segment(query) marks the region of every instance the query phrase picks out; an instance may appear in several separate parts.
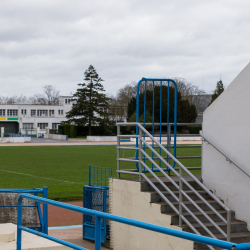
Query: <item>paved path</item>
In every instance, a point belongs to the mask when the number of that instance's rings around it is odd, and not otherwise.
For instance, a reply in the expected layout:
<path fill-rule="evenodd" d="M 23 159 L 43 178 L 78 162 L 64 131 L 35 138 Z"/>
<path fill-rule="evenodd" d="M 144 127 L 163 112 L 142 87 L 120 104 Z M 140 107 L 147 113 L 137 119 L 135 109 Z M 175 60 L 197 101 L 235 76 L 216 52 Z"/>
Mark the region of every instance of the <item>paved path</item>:
<path fill-rule="evenodd" d="M 0 146 L 65 146 L 88 145 L 117 145 L 117 142 L 88 142 L 87 139 L 69 139 L 68 141 L 64 140 L 57 140 L 38 138 L 33 138 L 32 137 L 31 142 L 23 143 L 0 143 Z M 201 144 L 202 141 L 177 141 L 177 144 Z M 121 145 L 135 145 L 135 142 L 121 142 Z M 161 143 L 165 144 L 168 142 L 164 141 Z M 174 143 L 172 142 L 171 142 L 172 144 Z"/>

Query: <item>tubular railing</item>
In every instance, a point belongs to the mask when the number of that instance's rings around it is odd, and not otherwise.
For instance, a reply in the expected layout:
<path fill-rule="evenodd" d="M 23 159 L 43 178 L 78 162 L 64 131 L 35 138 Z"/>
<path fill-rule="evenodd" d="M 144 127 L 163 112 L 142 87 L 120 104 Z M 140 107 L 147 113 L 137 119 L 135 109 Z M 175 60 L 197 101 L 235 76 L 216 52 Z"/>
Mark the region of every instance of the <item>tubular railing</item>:
<path fill-rule="evenodd" d="M 30 135 L 19 134 L 9 133 L 3 133 L 3 137 L 30 137 Z"/>
<path fill-rule="evenodd" d="M 250 177 L 250 175 L 237 164 L 232 160 L 220 149 L 211 142 L 207 137 L 202 134 L 199 135 L 205 140 L 203 141 L 205 141 L 209 144 L 211 145 L 226 158 L 226 160 L 230 162 L 231 163 L 232 163 L 238 168 L 245 174 L 249 177 Z"/>
<path fill-rule="evenodd" d="M 41 212 L 41 208 L 39 203 L 37 202 L 35 208 L 36 206 L 37 210 L 37 213 L 40 223 L 24 223 L 27 224 L 32 224 L 36 225 L 39 224 L 42 226 L 39 228 L 42 233 L 48 234 L 48 208 L 47 204 L 43 204 L 43 213 Z M 25 193 L 30 194 L 30 193 L 37 197 L 38 197 L 38 194 L 42 194 L 43 198 L 47 198 L 48 196 L 48 189 L 47 187 L 43 187 L 42 189 L 37 188 L 29 189 L 0 189 L 0 193 Z M 5 207 L 18 207 L 18 205 L 0 205 L 0 207 L 4 208 Z M 33 207 L 35 206 L 23 206 L 26 207 Z M 37 226 L 35 227 L 30 227 L 33 228 L 38 228 Z"/>
<path fill-rule="evenodd" d="M 95 250 L 101 250 L 101 218 L 102 218 L 133 226 L 140 228 L 173 236 L 205 244 L 230 250 L 238 250 L 249 249 L 250 243 L 241 244 L 237 244 L 207 237 L 177 230 L 143 222 L 122 217 L 93 210 L 59 202 L 44 198 L 38 197 L 33 196 L 28 194 L 20 194 L 18 201 L 18 210 L 17 237 L 16 250 L 21 250 L 22 242 L 22 230 L 39 236 L 50 240 L 77 250 L 88 250 L 84 248 L 48 235 L 22 226 L 22 199 L 24 198 L 34 200 L 37 202 L 40 202 L 44 204 L 48 204 L 67 209 L 89 215 L 95 216 Z"/>
<path fill-rule="evenodd" d="M 120 173 L 135 174 L 139 175 L 139 181 L 141 181 L 143 177 L 149 184 L 160 196 L 175 212 L 179 217 L 179 226 L 182 226 L 183 220 L 196 234 L 201 235 L 186 218 L 183 213 L 183 208 L 212 238 L 215 238 L 214 234 L 210 231 L 206 225 L 198 219 L 196 215 L 184 204 L 183 200 L 184 196 L 214 227 L 229 241 L 231 236 L 231 210 L 224 204 L 209 190 L 180 162 L 163 146 L 139 123 L 117 123 L 118 130 L 117 139 L 117 177 L 120 178 Z M 120 161 L 135 162 L 133 159 L 126 159 L 120 158 L 120 131 L 120 126 L 134 126 L 136 125 L 140 131 L 138 136 L 139 142 L 138 147 L 129 148 L 139 151 L 139 158 L 136 162 L 138 162 L 139 166 L 138 172 L 135 172 L 127 170 L 120 170 Z M 222 221 L 227 225 L 227 234 L 217 225 L 215 221 L 211 219 L 203 209 L 187 194 L 183 188 L 184 184 Z M 196 191 L 194 187 L 189 184 L 183 176 L 183 171 L 202 189 L 227 212 L 227 220 L 205 199 Z M 142 170 L 143 166 L 178 203 L 178 210 L 171 202 L 148 177 Z M 157 159 L 171 170 L 179 179 L 179 185 L 164 171 L 165 169 L 159 166 L 154 159 L 146 153 L 145 146 L 155 155 Z M 156 168 L 179 192 L 179 196 L 177 197 L 154 172 Z M 179 172 L 176 171 L 174 167 L 170 165 L 169 161 L 166 160 L 152 147 L 154 143 L 172 160 L 179 166 Z M 150 168 L 143 159 L 143 156 L 154 165 L 154 169 Z M 152 140 L 152 146 L 142 137 L 143 133 Z M 207 246 L 211 249 L 215 249 L 212 246 Z"/>

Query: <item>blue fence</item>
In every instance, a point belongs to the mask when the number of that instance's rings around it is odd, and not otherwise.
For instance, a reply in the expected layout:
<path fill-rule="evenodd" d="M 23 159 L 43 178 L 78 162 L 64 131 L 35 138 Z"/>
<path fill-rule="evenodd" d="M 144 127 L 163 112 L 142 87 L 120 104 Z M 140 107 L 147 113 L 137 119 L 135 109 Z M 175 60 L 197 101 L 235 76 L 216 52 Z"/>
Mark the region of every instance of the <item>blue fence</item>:
<path fill-rule="evenodd" d="M 26 207 L 36 207 L 39 220 L 39 223 L 23 223 L 23 225 L 28 224 L 32 224 L 35 226 L 30 226 L 27 228 L 34 229 L 35 229 L 46 234 L 48 233 L 48 208 L 47 204 L 44 203 L 43 206 L 43 213 L 41 212 L 41 208 L 39 203 L 37 201 L 35 206 L 23 206 Z M 47 198 L 48 196 L 48 189 L 47 187 L 43 187 L 42 189 L 35 188 L 31 189 L 0 189 L 0 193 L 30 193 L 37 197 L 38 197 L 38 194 L 42 194 L 43 198 Z M 0 207 L 4 207 L 3 208 L 7 207 L 11 208 L 12 207 L 18 207 L 18 205 L 0 205 Z"/>
<path fill-rule="evenodd" d="M 3 137 L 30 137 L 30 135 L 19 134 L 9 133 L 3 133 Z"/>
<path fill-rule="evenodd" d="M 89 186 L 98 186 L 105 187 L 109 186 L 109 178 L 112 178 L 112 168 L 105 167 L 93 166 L 89 166 Z"/>
<path fill-rule="evenodd" d="M 122 217 L 93 210 L 59 202 L 27 194 L 22 193 L 19 197 L 18 202 L 18 207 L 17 230 L 17 246 L 16 250 L 21 250 L 22 240 L 22 230 L 36 235 L 38 234 L 38 231 L 27 228 L 22 225 L 22 199 L 24 198 L 34 200 L 41 203 L 48 204 L 67 209 L 89 215 L 95 216 L 95 239 L 96 237 L 95 246 L 95 250 L 101 250 L 101 219 L 103 218 L 125 224 L 165 234 L 197 242 L 217 247 L 224 249 L 233 250 L 245 250 L 250 249 L 250 243 L 238 244 L 233 243 L 211 238 L 186 232 L 181 231 L 160 226 L 143 222 Z M 86 249 L 65 241 L 56 238 L 48 235 L 44 233 L 39 233 L 39 237 L 43 237 L 74 249 L 81 250 L 86 250 Z"/>
<path fill-rule="evenodd" d="M 173 154 L 176 158 L 176 144 L 177 122 L 177 85 L 175 81 L 171 79 L 144 78 L 142 78 L 137 85 L 136 110 L 136 122 L 142 122 L 144 129 L 146 125 L 152 127 L 152 137 L 159 137 L 159 142 L 162 143 L 162 139 L 163 135 L 164 127 L 166 128 L 164 136 L 167 137 L 167 144 L 166 148 L 170 151 L 171 143 L 171 126 L 173 127 L 174 135 L 173 133 L 174 139 L 173 150 Z M 152 104 L 150 108 L 152 112 L 152 117 L 150 121 L 146 121 L 147 113 L 147 86 L 150 82 L 152 85 L 152 97 L 148 98 Z M 140 85 L 144 84 L 143 112 L 140 108 Z M 172 109 L 170 101 L 170 84 L 174 85 L 173 111 Z M 160 103 L 155 103 L 155 92 L 156 85 L 159 89 Z M 155 114 L 159 111 L 159 121 L 155 121 Z M 166 107 L 166 114 L 163 114 L 163 102 Z M 163 87 L 167 92 L 167 96 L 163 97 Z M 152 172 L 159 172 L 159 170 L 154 168 L 152 163 Z M 139 135 L 139 129 L 136 125 L 136 134 Z M 140 159 L 139 158 L 138 150 L 136 153 L 136 160 Z M 136 148 L 139 144 L 138 138 L 136 138 Z M 171 171 L 168 167 L 162 170 L 166 171 Z M 148 171 L 144 168 L 141 172 L 147 173 Z M 173 116 L 172 121 L 170 121 L 170 114 Z M 155 129 L 157 126 L 158 134 L 155 133 Z M 159 154 L 162 155 L 161 149 L 159 149 Z M 137 162 L 136 166 L 139 171 L 139 166 Z M 154 159 L 154 153 L 152 153 L 152 159 Z M 161 168 L 161 162 L 159 159 L 159 165 Z M 145 133 L 142 134 L 145 140 Z M 167 161 L 169 162 L 169 158 L 167 155 Z M 145 164 L 145 155 L 143 158 Z M 172 167 L 176 166 L 174 162 Z M 140 121 L 141 116 L 143 120 Z M 154 149 L 154 142 L 152 146 Z M 145 150 L 145 143 L 144 145 L 144 152 Z M 140 114 L 140 110 L 142 111 Z"/>

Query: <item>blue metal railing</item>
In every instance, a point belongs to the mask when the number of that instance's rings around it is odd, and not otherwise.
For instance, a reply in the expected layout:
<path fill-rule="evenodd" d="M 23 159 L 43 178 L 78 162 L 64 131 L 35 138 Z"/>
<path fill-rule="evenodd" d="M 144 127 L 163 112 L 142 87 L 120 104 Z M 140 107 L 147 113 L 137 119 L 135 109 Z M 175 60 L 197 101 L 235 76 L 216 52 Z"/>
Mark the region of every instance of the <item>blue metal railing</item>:
<path fill-rule="evenodd" d="M 112 168 L 106 167 L 93 166 L 89 166 L 89 185 L 107 187 L 109 186 L 109 179 L 112 178 Z"/>
<path fill-rule="evenodd" d="M 159 116 L 160 114 L 159 121 L 159 125 L 158 123 L 160 133 L 159 134 L 159 140 L 162 144 L 162 127 L 165 126 L 162 121 L 163 119 L 163 100 L 162 95 L 163 87 L 163 83 L 167 83 L 167 112 L 166 116 L 167 128 L 166 134 L 167 140 L 167 149 L 169 150 L 171 146 L 170 144 L 171 138 L 171 126 L 172 124 L 174 133 L 173 135 L 174 139 L 174 143 L 172 147 L 173 149 L 173 154 L 176 158 L 176 145 L 177 123 L 177 85 L 175 81 L 171 79 L 143 78 L 137 84 L 136 108 L 136 122 L 139 123 L 140 117 L 140 107 L 139 109 L 140 101 L 140 86 L 143 81 L 144 83 L 144 98 L 143 103 L 144 101 L 143 114 L 143 126 L 145 129 L 146 123 L 146 108 L 147 86 L 148 81 L 153 84 L 152 103 L 152 135 L 155 136 L 155 125 L 156 127 L 155 118 L 155 84 L 156 82 L 160 83 L 159 88 L 160 86 L 160 99 Z M 170 83 L 174 85 L 174 98 L 173 115 L 174 115 L 173 119 L 173 123 L 170 123 Z M 139 128 L 140 127 L 136 126 L 136 135 L 139 135 Z M 136 160 L 140 159 L 139 158 L 139 154 L 140 153 L 136 152 Z M 138 138 L 136 138 L 136 148 L 139 144 Z M 155 170 L 152 164 L 152 171 L 159 172 L 159 170 Z M 168 167 L 162 170 L 166 171 L 171 171 Z M 142 171 L 146 173 L 149 171 L 144 168 Z M 139 165 L 137 162 L 136 167 L 139 171 Z M 159 152 L 160 156 L 162 153 L 160 147 Z M 144 155 L 143 157 L 144 164 L 146 159 Z M 159 160 L 159 165 L 161 168 L 161 160 Z M 144 141 L 145 139 L 145 133 L 143 133 Z M 154 153 L 152 153 L 152 160 L 154 157 Z M 175 167 L 175 163 L 174 161 L 172 167 Z M 167 155 L 167 162 L 169 157 Z M 145 150 L 145 144 L 144 147 L 144 152 Z M 154 142 L 153 147 L 154 149 Z"/>
<path fill-rule="evenodd" d="M 169 235 L 201 243 L 225 249 L 234 250 L 245 250 L 250 249 L 250 243 L 238 244 L 211 238 L 203 236 L 177 230 L 147 223 L 118 216 L 80 207 L 51 200 L 45 198 L 37 197 L 27 194 L 22 193 L 19 197 L 18 202 L 17 232 L 17 244 L 16 250 L 21 250 L 22 238 L 22 230 L 43 237 L 74 249 L 81 250 L 88 250 L 84 248 L 62 240 L 56 238 L 43 233 L 39 233 L 36 231 L 22 226 L 22 199 L 24 198 L 34 200 L 37 202 L 41 202 L 45 204 L 48 204 L 67 209 L 78 212 L 95 216 L 95 223 L 96 227 L 95 234 L 95 250 L 101 250 L 101 218 L 109 219 L 110 220 L 129 225 Z"/>
<path fill-rule="evenodd" d="M 19 134 L 9 133 L 3 133 L 3 137 L 30 137 L 30 135 Z"/>
<path fill-rule="evenodd" d="M 25 207 L 35 207 L 37 208 L 37 212 L 40 223 L 24 223 L 22 224 L 27 224 L 32 225 L 30 224 L 36 225 L 40 224 L 40 227 L 36 226 L 37 227 L 29 227 L 30 229 L 35 228 L 42 232 L 46 234 L 48 234 L 48 206 L 47 204 L 43 204 L 43 214 L 41 211 L 40 205 L 37 201 L 36 204 L 36 206 L 22 206 Z M 0 193 L 31 193 L 36 197 L 38 197 L 38 194 L 42 194 L 43 198 L 47 198 L 48 196 L 48 189 L 47 187 L 43 187 L 42 189 L 35 188 L 31 189 L 0 189 Z M 0 207 L 18 207 L 18 205 L 0 205 Z"/>

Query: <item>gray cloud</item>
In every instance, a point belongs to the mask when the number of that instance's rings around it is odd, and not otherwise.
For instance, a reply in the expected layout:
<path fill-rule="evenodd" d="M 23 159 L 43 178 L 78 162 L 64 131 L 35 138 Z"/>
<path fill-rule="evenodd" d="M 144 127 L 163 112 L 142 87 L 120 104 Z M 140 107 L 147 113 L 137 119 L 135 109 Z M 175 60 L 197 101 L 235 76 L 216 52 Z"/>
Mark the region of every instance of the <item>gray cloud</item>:
<path fill-rule="evenodd" d="M 203 88 L 203 77 L 205 91 L 212 91 L 221 74 L 224 83 L 228 85 L 249 61 L 250 19 L 248 12 L 250 6 L 249 0 L 185 1 L 157 0 L 153 1 L 132 0 L 122 1 L 108 0 L 104 2 L 100 0 L 48 1 L 33 1 L 29 0 L 15 1 L 2 0 L 0 4 L 0 72 L 1 95 L 23 94 L 30 95 L 42 92 L 42 86 L 49 84 L 55 85 L 65 95 L 75 91 L 78 83 L 82 81 L 86 68 L 91 64 L 95 66 L 97 71 L 104 80 L 103 84 L 108 93 L 114 93 L 122 86 L 133 81 L 137 81 L 143 77 L 182 77 L 196 85 Z"/>

